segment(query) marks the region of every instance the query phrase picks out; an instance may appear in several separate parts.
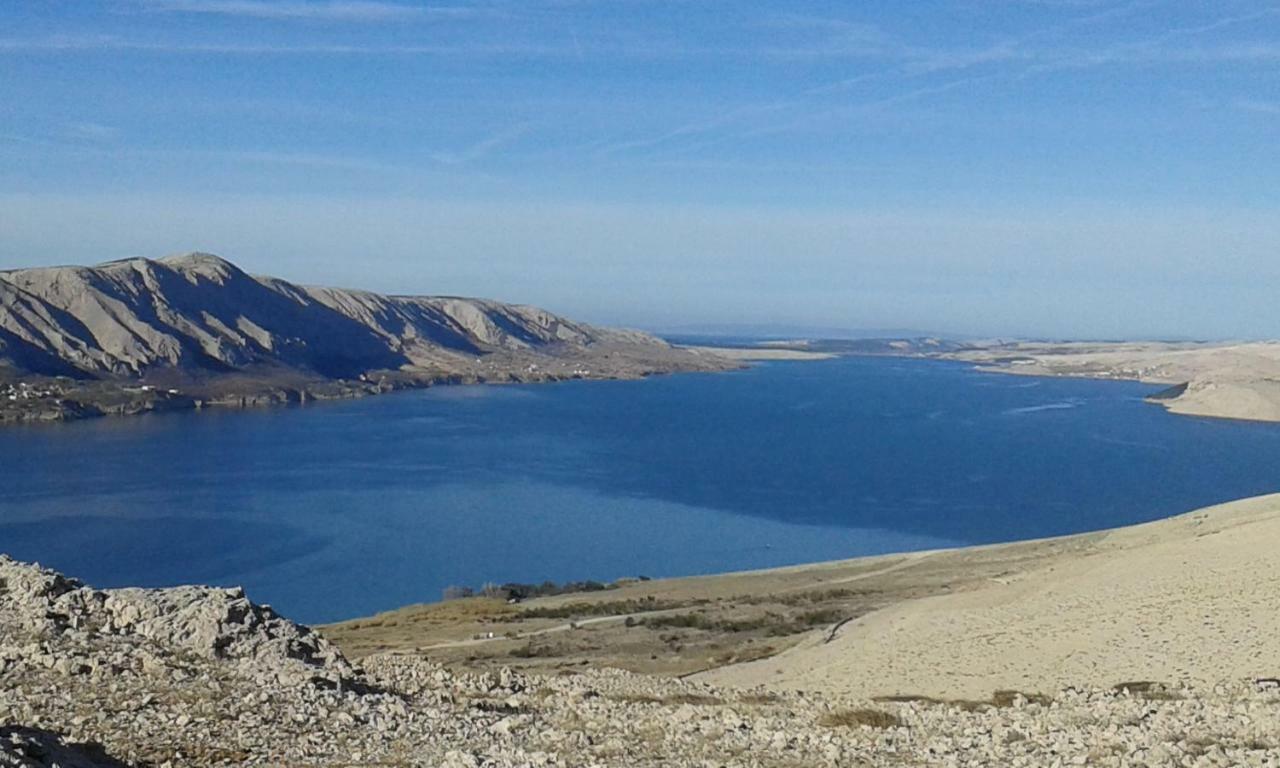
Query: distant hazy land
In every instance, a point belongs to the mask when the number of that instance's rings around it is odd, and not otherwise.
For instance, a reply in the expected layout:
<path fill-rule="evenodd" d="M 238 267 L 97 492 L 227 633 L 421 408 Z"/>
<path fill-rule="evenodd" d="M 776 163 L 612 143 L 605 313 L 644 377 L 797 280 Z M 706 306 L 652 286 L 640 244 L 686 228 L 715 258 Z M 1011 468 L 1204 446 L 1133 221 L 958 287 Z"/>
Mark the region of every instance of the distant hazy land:
<path fill-rule="evenodd" d="M 747 359 L 781 359 L 784 351 L 797 353 L 796 359 L 812 359 L 817 355 L 882 355 L 947 359 L 974 363 L 985 370 L 1028 376 L 1061 376 L 1136 381 L 1167 386 L 1166 390 L 1149 399 L 1176 414 L 1192 416 L 1273 422 L 1280 421 L 1280 342 L 1041 342 L 1023 341 L 961 342 L 934 338 L 886 339 L 770 341 L 745 351 L 709 349 Z"/>
<path fill-rule="evenodd" d="M 788 360 L 816 360 L 829 359 L 835 357 L 834 353 L 820 352 L 814 352 L 801 349 L 783 348 L 772 348 L 762 345 L 753 347 L 721 347 L 699 346 L 684 346 L 680 348 L 700 353 L 721 356 L 729 359 L 747 361 Z"/>
<path fill-rule="evenodd" d="M 947 353 L 943 357 L 973 362 L 987 369 L 1016 374 L 1046 376 L 1069 376 L 1129 380 L 1168 385 L 1169 390 L 1150 399 L 1176 414 L 1272 422 L 1280 420 L 1280 342 L 1231 343 L 1174 343 L 1170 342 L 1050 343 L 1015 342 L 969 347 Z"/>

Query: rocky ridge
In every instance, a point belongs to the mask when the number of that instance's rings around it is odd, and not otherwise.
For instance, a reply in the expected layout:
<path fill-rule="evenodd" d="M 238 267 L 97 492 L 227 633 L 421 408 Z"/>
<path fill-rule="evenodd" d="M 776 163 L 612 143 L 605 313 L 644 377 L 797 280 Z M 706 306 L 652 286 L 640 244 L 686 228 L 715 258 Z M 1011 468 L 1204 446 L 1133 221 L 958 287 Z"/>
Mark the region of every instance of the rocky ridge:
<path fill-rule="evenodd" d="M 207 404 L 242 405 L 373 393 L 401 387 L 453 382 L 536 381 L 572 378 L 628 378 L 664 372 L 734 368 L 726 359 L 675 348 L 648 334 L 581 324 L 535 307 L 459 297 L 387 296 L 364 291 L 298 285 L 276 278 L 250 275 L 224 259 L 209 254 L 192 253 L 156 260 L 136 258 L 88 267 L 61 267 L 0 271 L 0 385 L 17 380 L 37 385 L 42 397 L 0 386 L 0 421 L 8 410 L 54 418 L 191 407 Z"/>
<path fill-rule="evenodd" d="M 796 692 L 715 689 L 705 685 L 607 670 L 578 672 L 570 666 L 553 675 L 455 673 L 413 656 L 372 656 L 358 670 L 323 638 L 230 590 L 195 587 L 159 590 L 95 590 L 45 569 L 0 557 L 0 766 L 87 768 L 110 766 L 343 765 L 447 766 L 881 766 L 941 765 L 1266 766 L 1279 762 L 1280 695 L 1270 683 L 1243 682 L 1198 690 L 1134 684 L 1118 690 L 1066 690 L 1050 698 L 1009 693 L 989 702 L 941 702 L 898 697 L 891 701 L 861 701 Z"/>

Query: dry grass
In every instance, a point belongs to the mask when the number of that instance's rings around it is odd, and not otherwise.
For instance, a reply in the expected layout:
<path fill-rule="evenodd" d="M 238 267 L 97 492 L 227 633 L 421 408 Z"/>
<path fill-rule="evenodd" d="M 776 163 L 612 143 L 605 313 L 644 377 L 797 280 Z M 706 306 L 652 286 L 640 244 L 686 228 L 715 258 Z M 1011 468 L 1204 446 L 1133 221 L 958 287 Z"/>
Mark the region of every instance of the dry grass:
<path fill-rule="evenodd" d="M 875 594 L 874 591 L 842 588 L 831 588 L 784 594 L 750 595 L 740 595 L 730 598 L 731 602 L 742 605 L 774 604 L 791 607 L 829 602 L 840 602 Z"/>
<path fill-rule="evenodd" d="M 968 711 L 976 711 L 992 707 L 1003 708 L 1013 706 L 1018 697 L 1022 697 L 1028 703 L 1046 706 L 1052 702 L 1051 698 L 1042 694 L 1005 690 L 995 692 L 990 700 L 985 701 L 961 699 L 940 699 L 923 695 L 909 694 L 888 695 L 875 697 L 873 701 L 880 703 L 906 703 L 948 707 Z"/>
<path fill-rule="evenodd" d="M 719 706 L 725 703 L 723 699 L 713 696 L 701 694 L 686 693 L 666 697 L 664 701 L 668 704 L 673 704 L 677 705 L 686 704 L 698 706 Z"/>
<path fill-rule="evenodd" d="M 636 694 L 628 693 L 608 697 L 615 701 L 637 704 L 655 704 L 671 706 L 687 705 L 702 706 L 719 706 L 725 704 L 724 700 L 718 697 L 703 694 L 689 693 L 675 694 L 663 697 L 646 694 Z"/>
<path fill-rule="evenodd" d="M 1185 697 L 1166 684 L 1150 681 L 1135 681 L 1122 683 L 1114 686 L 1113 690 L 1119 693 L 1127 692 L 1131 695 L 1137 696 L 1149 701 L 1174 701 L 1181 700 Z"/>
<path fill-rule="evenodd" d="M 553 646 L 546 644 L 537 644 L 530 642 L 509 650 L 508 655 L 513 658 L 525 659 L 548 658 L 552 658 L 560 656 L 560 652 Z"/>
<path fill-rule="evenodd" d="M 950 703 L 950 702 L 932 697 L 914 694 L 896 694 L 894 695 L 886 695 L 874 697 L 873 701 L 880 703 L 908 703 L 937 705 Z"/>
<path fill-rule="evenodd" d="M 1014 690 L 998 690 L 992 695 L 991 704 L 998 708 L 1003 708 L 1013 706 L 1017 699 L 1021 697 L 1028 703 L 1043 706 L 1047 706 L 1052 703 L 1052 698 L 1043 694 L 1022 692 Z"/>
<path fill-rule="evenodd" d="M 775 655 L 779 652 L 773 645 L 763 645 L 757 646 L 749 645 L 735 651 L 715 656 L 712 660 L 717 666 L 758 661 Z"/>
<path fill-rule="evenodd" d="M 377 615 L 372 617 L 322 627 L 327 636 L 337 636 L 352 630 L 388 629 L 424 624 L 454 624 L 462 622 L 485 622 L 511 618 L 519 612 L 516 608 L 499 599 L 480 597 L 475 597 L 439 603 L 421 605 Z"/>
<path fill-rule="evenodd" d="M 717 618 L 702 612 L 698 612 L 651 617 L 637 620 L 633 623 L 653 629 L 694 629 L 707 632 L 735 634 L 746 633 L 760 633 L 769 637 L 783 637 L 806 632 L 816 627 L 837 623 L 851 615 L 845 610 L 829 608 L 800 612 L 792 616 L 770 611 L 760 614 L 738 618 Z"/>
<path fill-rule="evenodd" d="M 581 600 L 555 606 L 539 606 L 512 610 L 518 619 L 569 619 L 606 616 L 616 616 L 682 608 L 706 604 L 707 600 L 690 600 L 680 601 L 658 600 L 652 597 L 635 599 L 615 600 L 600 602 Z"/>
<path fill-rule="evenodd" d="M 865 708 L 858 709 L 833 711 L 820 718 L 819 725 L 832 728 L 841 727 L 849 728 L 864 726 L 877 729 L 884 729 L 901 727 L 905 725 L 901 719 L 891 713 L 880 710 Z"/>
<path fill-rule="evenodd" d="M 493 670 L 510 665 L 551 671 L 557 660 L 593 668 L 623 668 L 637 673 L 677 676 L 760 659 L 786 651 L 807 635 L 891 603 L 956 590 L 1000 572 L 1019 571 L 1039 559 L 1037 547 L 1019 545 L 975 555 L 931 557 L 912 567 L 878 575 L 879 570 L 903 561 L 892 558 L 871 562 L 853 561 L 805 571 L 784 571 L 653 582 L 564 598 L 541 598 L 517 605 L 479 597 L 417 607 L 325 628 L 323 632 L 354 659 L 389 650 L 429 655 L 435 662 L 470 670 Z M 587 617 L 619 616 L 619 620 L 594 623 L 579 632 L 556 633 L 555 637 L 530 634 Z M 494 632 L 494 643 L 474 642 Z M 856 584 L 846 583 L 849 578 L 866 579 Z"/>
<path fill-rule="evenodd" d="M 754 692 L 741 695 L 738 698 L 738 702 L 744 704 L 765 706 L 779 703 L 783 700 L 778 694 L 770 692 Z"/>

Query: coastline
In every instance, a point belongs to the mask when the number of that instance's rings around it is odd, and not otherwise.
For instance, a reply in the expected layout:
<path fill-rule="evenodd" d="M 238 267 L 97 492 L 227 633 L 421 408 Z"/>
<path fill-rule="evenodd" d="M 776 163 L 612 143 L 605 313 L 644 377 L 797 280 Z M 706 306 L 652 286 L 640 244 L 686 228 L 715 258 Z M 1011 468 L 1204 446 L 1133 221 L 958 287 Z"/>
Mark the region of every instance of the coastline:
<path fill-rule="evenodd" d="M 1275 342 L 1221 343 L 1112 342 L 1106 343 L 1040 343 L 1020 342 L 995 344 L 939 354 L 940 358 L 972 363 L 980 370 L 1014 375 L 1124 380 L 1165 387 L 1164 391 L 1146 398 L 1175 415 L 1269 423 L 1280 422 L 1280 345 Z"/>
<path fill-rule="evenodd" d="M 286 377 L 279 380 L 238 376 L 178 390 L 137 381 L 80 381 L 60 385 L 43 377 L 27 384 L 34 388 L 59 390 L 28 409 L 0 408 L 0 428 L 25 424 L 61 423 L 95 418 L 136 416 L 151 413 L 270 407 L 352 399 L 443 386 L 537 384 L 577 380 L 618 381 L 684 373 L 717 373 L 738 370 L 752 362 L 781 361 L 813 361 L 837 358 L 838 354 L 786 349 L 674 345 L 643 350 L 641 356 L 626 348 L 610 350 L 599 356 L 583 355 L 564 357 L 530 354 L 510 363 L 485 361 L 486 369 L 435 374 L 415 371 L 377 372 L 365 380 Z"/>
<path fill-rule="evenodd" d="M 1198 686 L 1274 674 L 1265 661 L 1280 654 L 1280 628 L 1270 607 L 1280 583 L 1280 568 L 1266 543 L 1280 537 L 1280 494 L 1239 500 L 1139 525 L 1048 539 L 808 564 L 775 569 L 623 584 L 606 592 L 539 598 L 517 606 L 483 599 L 417 606 L 320 628 L 347 654 L 357 658 L 374 653 L 410 654 L 465 669 L 488 670 L 509 666 L 543 674 L 568 667 L 615 668 L 665 677 L 684 677 L 720 687 L 818 691 L 862 697 L 912 695 L 940 698 L 982 698 L 1002 689 L 1055 691 L 1070 685 L 1112 686 L 1136 679 Z M 823 619 L 813 626 L 802 626 L 804 615 Z"/>
<path fill-rule="evenodd" d="M 282 379 L 235 377 L 201 384 L 194 388 L 170 389 L 167 382 L 163 386 L 146 385 L 140 381 L 116 382 L 94 381 L 74 383 L 89 389 L 89 394 L 77 394 L 75 390 L 58 391 L 45 400 L 20 409 L 0 407 L 0 429 L 19 425 L 61 423 L 95 418 L 136 416 L 151 413 L 271 407 L 360 398 L 444 386 L 538 384 L 577 380 L 600 381 L 635 380 L 654 376 L 684 373 L 717 373 L 741 369 L 747 359 L 692 350 L 690 354 L 639 356 L 629 360 L 625 350 L 604 353 L 600 358 L 536 356 L 496 368 L 491 361 L 484 361 L 489 369 L 435 374 L 415 371 L 381 372 L 363 380 L 286 377 Z M 27 384 L 41 389 L 52 386 L 45 378 Z"/>
<path fill-rule="evenodd" d="M 730 370 L 743 364 L 727 357 L 679 349 L 648 333 L 586 325 L 533 306 L 450 296 L 386 296 L 366 291 L 299 285 L 278 278 L 251 275 L 216 255 L 194 252 L 154 260 L 133 258 L 85 267 L 71 266 L 0 270 L 0 424 L 51 421 L 217 407 L 244 407 L 357 397 L 402 389 L 461 383 L 528 383 L 574 379 L 631 379 L 664 373 Z"/>
<path fill-rule="evenodd" d="M 766 361 L 781 360 L 812 361 L 832 359 L 839 357 L 835 353 L 815 352 L 797 349 L 760 347 L 719 347 L 700 345 L 678 345 L 678 348 L 701 354 L 709 354 L 733 360 L 744 361 Z"/>

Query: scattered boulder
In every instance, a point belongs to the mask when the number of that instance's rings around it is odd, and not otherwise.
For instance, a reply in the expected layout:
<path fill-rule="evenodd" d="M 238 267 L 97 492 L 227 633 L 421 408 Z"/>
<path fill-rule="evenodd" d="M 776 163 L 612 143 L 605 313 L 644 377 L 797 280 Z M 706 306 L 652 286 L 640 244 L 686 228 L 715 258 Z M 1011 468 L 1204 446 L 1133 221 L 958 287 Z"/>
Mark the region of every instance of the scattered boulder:
<path fill-rule="evenodd" d="M 67 744 L 60 735 L 41 730 L 14 726 L 2 726 L 0 730 L 0 768 L 127 768 L 126 764 L 110 758 L 101 747 L 87 745 Z"/>

